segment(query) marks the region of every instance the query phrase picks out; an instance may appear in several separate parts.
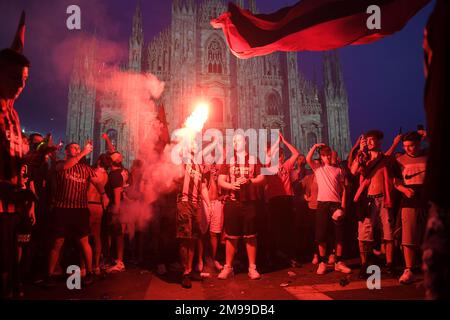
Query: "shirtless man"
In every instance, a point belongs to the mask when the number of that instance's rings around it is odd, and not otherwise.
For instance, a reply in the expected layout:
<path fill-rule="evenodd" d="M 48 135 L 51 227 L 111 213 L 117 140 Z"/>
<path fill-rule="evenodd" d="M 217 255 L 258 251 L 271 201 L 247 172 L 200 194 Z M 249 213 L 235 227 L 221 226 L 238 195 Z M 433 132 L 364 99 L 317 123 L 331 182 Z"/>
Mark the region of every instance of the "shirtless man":
<path fill-rule="evenodd" d="M 377 130 L 373 130 L 368 132 L 361 138 L 359 151 L 351 166 L 351 174 L 360 176 L 360 185 L 354 199 L 354 201 L 359 203 L 358 210 L 358 235 L 360 254 L 362 267 L 360 273 L 361 278 L 367 277 L 368 255 L 372 250 L 374 239 L 374 229 L 381 226 L 381 238 L 385 245 L 386 251 L 386 272 L 391 275 L 393 271 L 392 263 L 393 259 L 393 217 L 390 209 L 392 208 L 390 193 L 394 184 L 387 168 L 387 162 L 385 156 L 381 150 L 381 144 L 383 137 L 383 133 Z"/>

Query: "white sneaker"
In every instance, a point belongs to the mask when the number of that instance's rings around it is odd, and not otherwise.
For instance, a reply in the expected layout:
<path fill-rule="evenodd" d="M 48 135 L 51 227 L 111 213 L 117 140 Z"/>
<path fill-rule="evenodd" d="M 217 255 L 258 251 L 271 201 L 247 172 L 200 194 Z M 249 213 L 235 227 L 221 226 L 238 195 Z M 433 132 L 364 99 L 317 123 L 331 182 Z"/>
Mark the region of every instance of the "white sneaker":
<path fill-rule="evenodd" d="M 317 265 L 319 262 L 318 255 L 316 254 L 315 253 L 312 261 L 312 264 Z"/>
<path fill-rule="evenodd" d="M 404 284 L 410 284 L 414 282 L 415 281 L 415 277 L 411 270 L 409 269 L 405 269 L 403 274 L 402 275 L 399 279 L 399 283 Z"/>
<path fill-rule="evenodd" d="M 233 268 L 231 266 L 225 265 L 221 271 L 218 276 L 218 279 L 225 280 L 231 275 L 232 277 L 233 273 Z"/>
<path fill-rule="evenodd" d="M 347 274 L 349 274 L 353 271 L 348 267 L 346 266 L 344 262 L 340 261 L 336 263 L 335 264 L 335 271 L 341 272 Z"/>
<path fill-rule="evenodd" d="M 125 266 L 123 262 L 121 261 L 116 261 L 116 264 L 108 268 L 107 268 L 106 272 L 108 273 L 112 273 L 121 272 L 125 271 Z"/>
<path fill-rule="evenodd" d="M 257 270 L 256 267 L 256 265 L 252 265 L 254 266 L 250 266 L 248 270 L 248 275 L 251 280 L 257 280 L 261 278 L 261 276 Z"/>
<path fill-rule="evenodd" d="M 327 265 L 323 262 L 320 262 L 318 268 L 316 272 L 316 274 L 321 275 L 325 274 L 327 269 Z"/>
<path fill-rule="evenodd" d="M 328 264 L 332 265 L 336 263 L 335 256 L 334 254 L 330 254 L 329 258 L 328 259 Z"/>

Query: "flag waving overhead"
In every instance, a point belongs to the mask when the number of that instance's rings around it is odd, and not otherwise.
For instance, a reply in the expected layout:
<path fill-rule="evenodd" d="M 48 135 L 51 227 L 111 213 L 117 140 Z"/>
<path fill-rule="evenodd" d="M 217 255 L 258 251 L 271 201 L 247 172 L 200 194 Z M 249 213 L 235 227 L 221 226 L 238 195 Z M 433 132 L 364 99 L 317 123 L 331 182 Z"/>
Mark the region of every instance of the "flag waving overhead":
<path fill-rule="evenodd" d="M 234 55 L 240 58 L 249 58 L 269 54 L 275 51 L 318 51 L 334 49 L 348 45 L 356 45 L 370 43 L 401 30 L 409 20 L 413 16 L 431 0 L 303 0 L 292 6 L 283 8 L 273 14 L 259 14 L 255 15 L 231 2 L 228 6 L 228 12 L 223 13 L 220 17 L 211 21 L 213 28 L 222 28 L 229 46 Z M 368 22 L 376 11 L 368 10 L 369 7 L 375 6 L 379 7 L 380 29 L 369 29 Z"/>

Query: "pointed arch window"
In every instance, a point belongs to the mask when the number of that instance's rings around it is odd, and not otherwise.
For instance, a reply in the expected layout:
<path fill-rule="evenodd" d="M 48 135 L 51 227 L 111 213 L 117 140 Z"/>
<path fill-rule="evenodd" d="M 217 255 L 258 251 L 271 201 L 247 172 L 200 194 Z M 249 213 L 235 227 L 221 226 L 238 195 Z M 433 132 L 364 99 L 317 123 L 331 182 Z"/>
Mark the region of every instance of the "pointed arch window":
<path fill-rule="evenodd" d="M 208 44 L 207 49 L 207 57 L 208 73 L 221 74 L 224 72 L 224 56 L 223 49 L 219 41 L 217 40 L 213 40 Z"/>
<path fill-rule="evenodd" d="M 277 93 L 273 92 L 267 96 L 266 100 L 267 114 L 270 115 L 279 115 L 280 107 L 280 99 Z"/>

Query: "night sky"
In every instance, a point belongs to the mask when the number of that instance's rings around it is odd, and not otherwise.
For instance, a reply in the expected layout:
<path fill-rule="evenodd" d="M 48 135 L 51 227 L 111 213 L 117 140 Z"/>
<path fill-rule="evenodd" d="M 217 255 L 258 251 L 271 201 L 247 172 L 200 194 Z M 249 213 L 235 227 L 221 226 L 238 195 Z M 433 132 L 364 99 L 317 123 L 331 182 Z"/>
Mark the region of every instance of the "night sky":
<path fill-rule="evenodd" d="M 23 127 L 28 131 L 37 131 L 43 133 L 52 132 L 57 139 L 64 137 L 67 112 L 67 100 L 69 79 L 74 57 L 75 41 L 82 33 L 93 33 L 116 46 L 116 50 L 109 53 L 111 59 L 122 63 L 127 61 L 128 39 L 131 32 L 132 19 L 136 4 L 135 0 L 118 0 L 114 1 L 100 0 L 42 0 L 38 1 L 24 0 L 0 0 L 0 48 L 9 47 L 16 29 L 21 10 L 25 8 L 27 15 L 27 27 L 24 53 L 31 61 L 30 77 L 24 92 L 16 103 Z M 385 148 L 389 145 L 392 138 L 402 125 L 404 131 L 416 129 L 417 124 L 424 123 L 423 92 L 424 85 L 422 44 L 424 27 L 435 2 L 433 2 L 416 15 L 403 30 L 392 36 L 368 45 L 347 47 L 339 50 L 340 57 L 349 98 L 351 135 L 353 141 L 361 132 L 376 128 L 383 130 L 386 137 Z M 153 37 L 170 24 L 171 0 L 141 0 L 145 43 L 147 44 Z M 299 67 L 312 80 L 315 69 L 320 82 L 322 72 L 321 53 L 317 52 L 299 53 Z M 82 29 L 73 31 L 66 29 L 66 8 L 72 4 L 80 5 Z M 260 12 L 268 13 L 298 1 L 292 0 L 256 0 Z"/>

